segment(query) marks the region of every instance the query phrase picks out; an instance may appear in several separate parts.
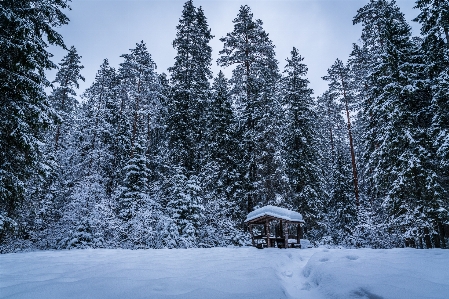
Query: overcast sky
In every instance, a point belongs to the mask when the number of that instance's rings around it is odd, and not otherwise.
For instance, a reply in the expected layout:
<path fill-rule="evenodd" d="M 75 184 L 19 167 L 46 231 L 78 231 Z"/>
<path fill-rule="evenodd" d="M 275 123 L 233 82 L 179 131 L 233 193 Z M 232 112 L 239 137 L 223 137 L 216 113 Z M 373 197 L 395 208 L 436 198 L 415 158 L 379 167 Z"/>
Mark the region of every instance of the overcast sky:
<path fill-rule="evenodd" d="M 202 6 L 215 39 L 211 41 L 213 52 L 213 71 L 216 75 L 220 69 L 215 63 L 223 44 L 218 40 L 233 30 L 232 20 L 236 17 L 240 6 L 246 4 L 250 6 L 255 19 L 261 19 L 264 23 L 263 27 L 275 45 L 276 56 L 282 70 L 285 65 L 285 60 L 294 46 L 298 49 L 309 69 L 308 77 L 316 97 L 326 90 L 327 84 L 321 78 L 337 58 L 346 61 L 354 43 L 360 38 L 361 25 L 352 26 L 352 19 L 359 8 L 366 4 L 367 0 L 214 0 L 193 0 L 195 7 Z M 92 84 L 96 73 L 103 59 L 107 58 L 112 66 L 117 68 L 122 61 L 121 55 L 129 52 L 137 42 L 144 41 L 157 66 L 158 73 L 167 72 L 167 68 L 173 65 L 176 53 L 172 46 L 176 30 L 185 0 L 71 0 L 72 11 L 65 11 L 71 22 L 58 30 L 63 36 L 67 47 L 74 45 L 82 57 L 82 63 L 85 67 L 82 74 L 86 79 L 85 83 L 81 82 L 79 94 Z M 414 7 L 414 0 L 398 0 L 398 4 L 413 27 L 415 36 L 419 33 L 419 25 L 410 21 L 419 13 Z M 66 53 L 61 49 L 51 48 L 55 62 L 59 62 Z M 49 72 L 49 79 L 53 80 L 55 73 Z M 224 70 L 226 75 L 230 76 L 230 71 Z"/>

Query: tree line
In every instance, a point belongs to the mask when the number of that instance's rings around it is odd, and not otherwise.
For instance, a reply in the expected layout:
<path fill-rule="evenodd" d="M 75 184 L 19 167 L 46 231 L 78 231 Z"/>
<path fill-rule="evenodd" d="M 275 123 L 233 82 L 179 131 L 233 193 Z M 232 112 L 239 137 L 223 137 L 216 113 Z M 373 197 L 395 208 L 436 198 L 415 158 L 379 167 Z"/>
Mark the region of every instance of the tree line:
<path fill-rule="evenodd" d="M 249 239 L 243 222 L 247 213 L 270 203 L 300 212 L 306 220 L 306 237 L 316 244 L 382 248 L 410 246 L 420 248 L 447 247 L 449 232 L 449 2 L 438 0 L 416 0 L 418 15 L 415 20 L 421 24 L 421 36 L 412 37 L 411 28 L 395 1 L 371 0 L 358 11 L 352 22 L 362 25 L 362 34 L 345 63 L 338 58 L 322 79 L 328 81 L 328 90 L 314 99 L 307 77 L 308 69 L 295 46 L 283 64 L 277 61 L 273 44 L 260 19 L 255 19 L 249 6 L 243 4 L 233 22 L 233 30 L 219 40 L 224 44 L 216 62 L 220 67 L 233 69 L 229 79 L 221 71 L 213 77 L 210 41 L 213 37 L 203 10 L 190 0 L 184 4 L 173 44 L 176 54 L 174 65 L 166 73 L 159 73 L 145 43 L 140 42 L 123 57 L 117 70 L 104 59 L 91 86 L 82 93 L 82 103 L 75 99 L 83 67 L 75 46 L 67 47 L 55 29 L 69 21 L 62 11 L 68 7 L 68 0 L 23 1 L 5 0 L 0 3 L 0 96 L 2 102 L 0 124 L 0 250 L 94 248 L 177 248 L 246 245 Z M 63 47 L 68 53 L 58 65 L 52 63 L 47 44 Z M 43 71 L 58 68 L 55 80 L 49 82 Z"/>

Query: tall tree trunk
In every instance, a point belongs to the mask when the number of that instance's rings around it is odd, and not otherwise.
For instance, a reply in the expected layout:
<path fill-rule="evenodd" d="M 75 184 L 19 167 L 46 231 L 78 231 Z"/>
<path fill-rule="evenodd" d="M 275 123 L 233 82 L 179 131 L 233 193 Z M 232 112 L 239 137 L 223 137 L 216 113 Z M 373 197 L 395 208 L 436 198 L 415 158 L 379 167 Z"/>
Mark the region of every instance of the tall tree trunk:
<path fill-rule="evenodd" d="M 252 211 L 254 204 L 255 199 L 254 196 L 253 184 L 256 176 L 255 172 L 255 168 L 256 168 L 254 164 L 255 156 L 253 152 L 254 150 L 251 144 L 248 149 L 250 157 L 249 175 L 250 185 L 250 191 L 248 195 L 247 208 L 248 213 Z M 249 54 L 249 50 L 245 48 L 245 56 L 246 82 L 246 86 L 245 84 L 246 89 L 247 103 L 249 103 L 250 99 L 249 72 L 250 74 L 250 64 L 248 60 Z M 250 118 L 248 121 L 248 130 L 254 130 L 254 122 L 252 112 L 250 112 Z M 245 38 L 247 45 L 249 41 L 248 35 L 246 35 Z"/>
<path fill-rule="evenodd" d="M 356 163 L 353 141 L 351 126 L 350 116 L 349 111 L 348 102 L 345 89 L 343 79 L 342 82 L 344 96 L 347 121 L 348 134 L 349 136 L 350 148 L 352 164 L 353 175 L 354 191 L 356 199 L 356 206 L 359 206 L 359 198 L 358 183 L 358 179 Z"/>

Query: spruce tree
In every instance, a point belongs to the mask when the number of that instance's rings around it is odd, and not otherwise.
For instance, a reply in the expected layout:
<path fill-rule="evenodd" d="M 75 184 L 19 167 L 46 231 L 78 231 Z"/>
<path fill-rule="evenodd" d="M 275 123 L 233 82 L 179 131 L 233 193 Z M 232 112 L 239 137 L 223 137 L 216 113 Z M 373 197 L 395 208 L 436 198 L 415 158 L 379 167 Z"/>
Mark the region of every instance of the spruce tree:
<path fill-rule="evenodd" d="M 329 92 L 333 95 L 334 99 L 340 102 L 345 111 L 347 122 L 347 127 L 350 153 L 352 165 L 353 179 L 354 193 L 357 207 L 359 204 L 359 188 L 357 168 L 355 152 L 355 147 L 353 138 L 352 125 L 350 115 L 350 104 L 352 104 L 354 100 L 353 89 L 351 86 L 351 77 L 349 68 L 342 63 L 338 58 L 328 71 L 328 75 L 322 78 L 329 82 Z"/>
<path fill-rule="evenodd" d="M 120 189 L 118 212 L 119 211 L 118 217 L 122 220 L 119 231 L 120 235 L 120 241 L 126 248 L 147 248 L 145 242 L 148 238 L 145 234 L 152 229 L 151 225 L 154 218 L 151 213 L 155 204 L 154 200 L 150 197 L 149 182 L 149 174 L 148 163 L 145 154 L 145 150 L 143 136 L 139 134 L 138 139 L 134 141 L 133 154 L 123 168 L 123 182 Z"/>
<path fill-rule="evenodd" d="M 235 174 L 235 165 L 236 161 L 234 156 L 237 150 L 237 146 L 234 133 L 235 127 L 235 120 L 231 100 L 229 94 L 229 89 L 227 80 L 221 70 L 214 80 L 212 88 L 213 92 L 211 99 L 208 104 L 206 112 L 207 118 L 207 129 L 205 130 L 206 150 L 206 165 L 205 169 L 209 172 L 212 177 L 206 179 L 210 185 L 210 192 L 216 192 L 220 196 L 224 196 L 229 200 L 231 199 L 233 186 L 232 181 Z"/>
<path fill-rule="evenodd" d="M 238 233 L 236 227 L 242 220 L 235 216 L 238 214 L 238 201 L 236 190 L 238 187 L 238 167 L 237 163 L 238 159 L 238 146 L 235 131 L 236 127 L 235 118 L 229 93 L 228 82 L 221 70 L 214 80 L 212 88 L 212 96 L 208 103 L 206 111 L 207 125 L 205 131 L 205 149 L 204 166 L 202 176 L 204 183 L 204 192 L 206 200 L 204 215 L 206 224 L 202 230 L 202 238 L 204 245 L 213 246 L 227 245 L 231 243 L 235 243 L 234 236 Z"/>
<path fill-rule="evenodd" d="M 195 175 L 186 176 L 184 167 L 175 167 L 172 170 L 173 175 L 169 179 L 168 186 L 170 186 L 168 190 L 171 193 L 167 197 L 166 209 L 170 218 L 174 222 L 179 238 L 178 240 L 173 240 L 177 245 L 178 247 L 185 248 L 198 247 L 199 244 L 198 239 L 204 219 L 204 207 L 202 197 L 202 189 L 199 183 L 199 178 Z"/>
<path fill-rule="evenodd" d="M 161 89 L 158 76 L 155 71 L 156 66 L 147 50 L 145 42 L 136 43 L 136 49 L 131 49 L 129 54 L 122 55 L 124 62 L 120 64 L 119 75 L 120 81 L 119 91 L 123 105 L 124 117 L 118 126 L 126 138 L 125 153 L 126 157 L 122 165 L 121 173 L 123 181 L 120 185 L 118 195 L 118 214 L 122 222 L 120 230 L 120 241 L 128 247 L 143 248 L 147 247 L 145 232 L 149 232 L 154 228 L 151 215 L 156 204 L 153 197 L 151 177 L 152 177 L 151 161 L 157 157 L 156 153 L 149 153 L 147 149 L 152 137 L 153 120 L 157 118 L 160 109 Z"/>
<path fill-rule="evenodd" d="M 26 181 L 35 173 L 45 173 L 45 167 L 39 163 L 40 153 L 44 130 L 51 124 L 53 115 L 44 88 L 51 86 L 45 75 L 45 69 L 53 69 L 57 66 L 50 60 L 52 55 L 47 50 L 48 44 L 65 48 L 61 35 L 54 28 L 68 23 L 68 19 L 62 11 L 67 7 L 67 0 L 50 0 L 40 1 L 28 0 L 24 1 L 6 0 L 0 3 L 0 95 L 1 101 L 0 118 L 0 216 L 5 219 L 17 219 L 18 209 L 23 204 Z M 2 242 L 5 231 L 3 225 L 0 234 L 0 242 Z"/>
<path fill-rule="evenodd" d="M 288 200 L 294 209 L 301 211 L 308 224 L 310 234 L 318 233 L 318 222 L 324 205 L 322 188 L 323 184 L 319 167 L 319 163 L 321 159 L 321 155 L 318 148 L 319 135 L 317 131 L 316 120 L 317 116 L 314 107 L 314 102 L 312 96 L 313 91 L 308 87 L 309 81 L 305 78 L 308 69 L 295 47 L 291 52 L 291 57 L 286 59 L 287 63 L 284 69 L 283 88 L 283 104 L 286 109 L 285 115 L 283 141 L 286 164 L 286 171 L 289 181 L 290 190 Z"/>
<path fill-rule="evenodd" d="M 65 129 L 63 125 L 67 126 L 68 119 L 76 106 L 77 100 L 72 96 L 77 96 L 74 88 L 79 89 L 79 80 L 85 81 L 84 76 L 81 76 L 80 71 L 84 68 L 80 63 L 81 56 L 78 55 L 74 45 L 69 50 L 67 55 L 61 61 L 59 70 L 53 83 L 58 83 L 58 87 L 55 88 L 50 99 L 53 107 L 61 118 L 61 123 L 56 124 L 56 130 L 54 136 L 54 148 L 57 150 L 61 139 L 63 138 Z"/>
<path fill-rule="evenodd" d="M 62 208 L 67 201 L 68 185 L 71 181 L 70 176 L 72 164 L 70 160 L 70 156 L 73 149 L 71 142 L 78 102 L 76 98 L 76 91 L 79 87 L 79 79 L 84 81 L 84 77 L 80 73 L 83 68 L 80 61 L 81 57 L 77 53 L 76 49 L 72 46 L 66 55 L 59 64 L 60 67 L 53 82 L 55 86 L 52 93 L 49 97 L 49 101 L 55 113 L 55 122 L 45 136 L 45 144 L 42 158 L 42 163 L 49 165 L 49 169 L 47 177 L 42 181 L 37 177 L 29 181 L 27 196 L 31 198 L 35 198 L 35 225 L 34 238 L 38 243 L 41 238 L 46 238 L 48 245 L 54 247 L 58 232 L 55 228 L 57 223 L 62 216 Z"/>
<path fill-rule="evenodd" d="M 325 193 L 328 199 L 325 204 L 323 211 L 325 215 L 324 224 L 326 228 L 325 234 L 330 237 L 330 240 L 321 240 L 329 243 L 347 246 L 354 246 L 354 233 L 357 222 L 357 214 L 354 190 L 351 162 L 351 158 L 348 152 L 349 146 L 347 130 L 347 125 L 343 117 L 342 112 L 344 109 L 338 99 L 336 94 L 326 91 L 318 100 L 317 107 L 321 138 L 320 151 L 323 157 L 322 167 L 323 167 L 322 177 L 325 182 Z"/>
<path fill-rule="evenodd" d="M 119 71 L 121 82 L 121 96 L 125 98 L 126 112 L 130 121 L 129 125 L 130 151 L 128 154 L 132 158 L 134 147 L 140 134 L 146 132 L 146 140 L 150 137 L 149 133 L 151 129 L 151 122 L 153 114 L 156 114 L 156 110 L 159 108 L 160 88 L 158 77 L 155 72 L 156 66 L 147 50 L 145 43 L 142 41 L 137 44 L 135 49 L 131 49 L 131 53 L 122 55 L 125 61 L 121 63 Z"/>
<path fill-rule="evenodd" d="M 121 146 L 118 128 L 118 120 L 120 116 L 120 105 L 117 91 L 119 82 L 115 69 L 110 66 L 106 58 L 101 65 L 92 84 L 83 94 L 84 104 L 78 109 L 77 120 L 72 126 L 70 144 L 66 157 L 68 165 L 64 169 L 72 175 L 65 180 L 74 187 L 65 188 L 66 197 L 66 203 L 62 210 L 63 216 L 60 226 L 60 230 L 65 237 L 60 244 L 61 248 L 74 247 L 93 247 L 110 245 L 117 233 L 117 217 L 115 217 L 116 202 L 113 195 L 121 178 L 119 175 L 123 161 L 124 152 L 120 150 Z M 84 242 L 77 241 L 81 235 L 85 235 Z"/>
<path fill-rule="evenodd" d="M 120 180 L 118 173 L 123 165 L 126 154 L 119 126 L 120 120 L 124 118 L 123 111 L 119 95 L 119 78 L 115 69 L 110 66 L 106 58 L 101 65 L 96 75 L 95 80 L 91 86 L 86 90 L 83 96 L 86 101 L 83 111 L 82 118 L 82 135 L 83 144 L 80 148 L 80 153 L 85 159 L 82 164 L 87 173 L 97 173 L 104 177 L 105 188 L 106 194 L 110 195 Z"/>
<path fill-rule="evenodd" d="M 394 1 L 373 0 L 357 12 L 354 22 L 363 24 L 362 42 L 371 56 L 369 63 L 370 72 L 368 78 L 368 95 L 362 104 L 366 128 L 364 135 L 363 151 L 366 175 L 369 181 L 369 196 L 374 200 L 380 200 L 385 210 L 384 222 L 388 231 L 397 233 L 404 238 L 422 238 L 425 234 L 427 246 L 432 246 L 428 234 L 433 232 L 433 222 L 437 219 L 444 204 L 440 196 L 442 187 L 436 179 L 436 174 L 432 166 L 434 158 L 426 132 L 429 126 L 429 100 L 421 89 L 419 71 L 421 67 L 415 62 L 417 50 L 410 38 L 411 29 Z M 399 246 L 400 239 L 392 237 L 389 246 Z"/>
<path fill-rule="evenodd" d="M 169 69 L 171 75 L 172 93 L 168 107 L 168 134 L 172 163 L 184 167 L 186 171 L 195 173 L 199 170 L 201 163 L 200 153 L 202 146 L 204 123 L 203 115 L 210 88 L 209 80 L 212 76 L 210 68 L 212 50 L 208 42 L 213 38 L 208 27 L 206 18 L 201 7 L 197 9 L 191 0 L 185 3 L 181 18 L 177 27 L 177 34 L 172 46 L 177 50 L 174 66 Z"/>
<path fill-rule="evenodd" d="M 202 214 L 204 202 L 207 200 L 204 196 L 204 179 L 201 175 L 203 171 L 206 145 L 205 144 L 205 131 L 207 124 L 205 113 L 208 100 L 210 96 L 210 88 L 209 79 L 213 78 L 210 68 L 212 50 L 209 43 L 213 37 L 207 24 L 207 20 L 201 7 L 196 9 L 191 0 L 188 0 L 184 5 L 173 46 L 177 52 L 174 66 L 169 68 L 170 74 L 171 92 L 167 105 L 167 139 L 168 151 L 167 168 L 164 174 L 165 193 L 163 201 L 167 208 L 167 214 L 171 217 L 178 229 L 179 241 L 178 246 L 188 247 L 197 246 L 198 231 L 204 218 Z"/>
<path fill-rule="evenodd" d="M 415 8 L 420 9 L 420 13 L 415 20 L 421 24 L 421 34 L 423 38 L 421 46 L 425 68 L 426 79 L 425 84 L 431 99 L 431 104 L 432 122 L 430 131 L 433 141 L 433 146 L 436 150 L 436 165 L 437 177 L 442 187 L 442 193 L 437 195 L 443 200 L 447 210 L 449 206 L 449 200 L 447 200 L 449 193 L 449 95 L 449 4 L 447 1 L 433 0 L 417 0 Z M 439 214 L 438 229 L 441 239 L 444 243 L 444 234 L 443 223 L 448 221 L 448 215 Z"/>
<path fill-rule="evenodd" d="M 252 211 L 255 206 L 267 204 L 274 201 L 279 196 L 286 196 L 282 184 L 282 173 L 278 171 L 280 167 L 280 126 L 279 122 L 281 112 L 278 94 L 278 85 L 279 77 L 277 62 L 275 58 L 274 46 L 262 26 L 262 20 L 253 20 L 253 14 L 247 5 L 241 7 L 237 16 L 233 21 L 235 29 L 220 40 L 224 43 L 223 48 L 220 52 L 221 56 L 217 61 L 220 66 L 234 66 L 231 82 L 231 93 L 237 106 L 237 112 L 241 126 L 238 133 L 241 137 L 240 144 L 241 159 L 239 163 L 239 170 L 241 177 L 241 208 L 242 214 Z"/>

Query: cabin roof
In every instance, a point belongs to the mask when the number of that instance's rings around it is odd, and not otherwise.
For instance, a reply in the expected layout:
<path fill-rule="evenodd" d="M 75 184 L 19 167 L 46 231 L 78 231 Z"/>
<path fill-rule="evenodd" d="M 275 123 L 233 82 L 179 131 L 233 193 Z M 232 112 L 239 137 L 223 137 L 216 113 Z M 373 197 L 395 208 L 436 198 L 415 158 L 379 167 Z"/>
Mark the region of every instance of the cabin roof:
<path fill-rule="evenodd" d="M 247 216 L 245 223 L 254 223 L 263 222 L 262 220 L 275 218 L 285 220 L 291 222 L 304 223 L 303 217 L 300 213 L 283 208 L 270 205 L 265 206 L 250 212 Z"/>

